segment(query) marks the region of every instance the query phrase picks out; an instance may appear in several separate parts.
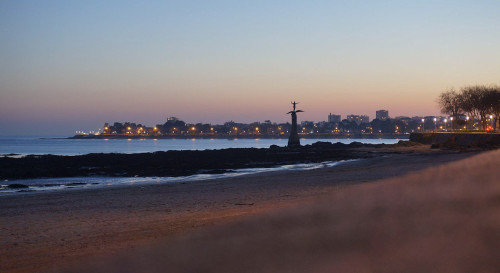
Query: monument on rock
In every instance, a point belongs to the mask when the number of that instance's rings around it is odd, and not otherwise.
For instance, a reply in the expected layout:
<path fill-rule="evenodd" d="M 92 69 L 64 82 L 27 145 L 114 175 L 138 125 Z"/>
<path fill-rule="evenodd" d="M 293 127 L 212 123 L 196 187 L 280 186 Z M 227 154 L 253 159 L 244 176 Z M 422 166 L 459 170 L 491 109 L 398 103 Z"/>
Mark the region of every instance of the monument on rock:
<path fill-rule="evenodd" d="M 288 142 L 288 147 L 300 147 L 300 139 L 298 135 L 297 128 L 297 113 L 300 112 L 305 112 L 301 110 L 296 110 L 296 104 L 299 104 L 295 101 L 290 103 L 293 105 L 293 110 L 287 113 L 287 114 L 291 114 L 292 120 L 292 125 Z"/>

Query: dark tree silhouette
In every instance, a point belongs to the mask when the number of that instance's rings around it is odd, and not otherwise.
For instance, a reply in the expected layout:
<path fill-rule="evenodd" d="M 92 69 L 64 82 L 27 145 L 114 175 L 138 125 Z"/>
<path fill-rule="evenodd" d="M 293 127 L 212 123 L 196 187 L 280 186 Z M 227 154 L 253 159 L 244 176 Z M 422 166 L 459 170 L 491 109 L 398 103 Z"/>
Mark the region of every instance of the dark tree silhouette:
<path fill-rule="evenodd" d="M 453 117 L 452 125 L 452 129 L 454 129 L 457 127 L 455 125 L 458 120 L 459 113 L 460 115 L 462 111 L 462 110 L 460 106 L 460 95 L 452 88 L 440 94 L 438 98 L 438 103 L 440 107 L 443 114 L 445 114 L 449 115 Z"/>

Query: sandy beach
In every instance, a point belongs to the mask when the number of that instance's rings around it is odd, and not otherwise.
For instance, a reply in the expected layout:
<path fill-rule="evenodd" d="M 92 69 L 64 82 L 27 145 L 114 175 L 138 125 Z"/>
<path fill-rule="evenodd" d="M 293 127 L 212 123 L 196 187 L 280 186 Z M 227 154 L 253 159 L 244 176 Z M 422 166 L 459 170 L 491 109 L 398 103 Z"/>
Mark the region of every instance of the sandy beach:
<path fill-rule="evenodd" d="M 234 178 L 172 184 L 134 186 L 84 190 L 60 191 L 9 196 L 0 196 L 0 272 L 47 272 L 84 265 L 83 269 L 94 261 L 107 260 L 109 255 L 131 251 L 145 251 L 158 242 L 167 245 L 165 253 L 172 254 L 170 259 L 161 259 L 167 264 L 173 260 L 179 260 L 172 272 L 193 272 L 197 270 L 183 264 L 192 257 L 201 256 L 200 242 L 207 242 L 206 247 L 213 243 L 213 260 L 220 262 L 222 253 L 214 240 L 224 234 L 241 235 L 259 219 L 268 225 L 279 225 L 268 220 L 302 215 L 308 220 L 299 224 L 293 221 L 280 227 L 281 232 L 291 225 L 314 232 L 322 232 L 323 222 L 314 223 L 309 212 L 323 208 L 333 208 L 338 217 L 347 217 L 346 224 L 358 227 L 351 232 L 344 231 L 346 236 L 352 236 L 355 231 L 365 232 L 379 218 L 383 221 L 376 231 L 392 232 L 390 218 L 383 212 L 377 213 L 380 204 L 388 206 L 399 206 L 406 188 L 395 180 L 404 175 L 417 175 L 426 168 L 444 166 L 448 163 L 482 155 L 479 151 L 465 152 L 435 150 L 425 146 L 395 148 L 391 152 L 382 156 L 344 163 L 334 167 L 307 171 L 266 173 Z M 271 263 L 265 258 L 261 266 L 241 270 L 233 260 L 219 272 L 276 272 L 273 268 L 283 272 L 302 272 L 304 263 L 292 270 L 284 265 L 286 258 L 282 257 Z M 347 257 L 336 265 L 347 266 L 353 264 L 356 256 L 352 254 L 359 242 L 353 241 L 351 247 L 348 241 L 334 249 L 340 257 Z M 316 272 L 327 272 L 332 264 L 317 262 L 331 252 L 326 251 L 304 261 L 308 264 L 314 262 Z M 192 242 L 198 243 L 181 243 L 185 245 L 193 245 L 193 249 L 185 247 L 179 252 L 187 255 L 183 258 L 173 254 L 173 248 L 179 247 L 179 238 Z M 237 249 L 246 240 L 228 243 L 236 255 L 248 255 L 248 250 Z M 259 232 L 254 241 L 263 244 L 265 238 L 275 238 L 276 226 L 271 233 Z M 415 209 L 412 214 L 403 215 L 409 228 L 414 225 L 413 214 L 419 215 L 426 211 Z M 209 272 L 216 272 L 216 265 L 202 258 L 199 264 Z M 420 186 L 412 186 L 411 191 L 425 193 L 430 180 Z M 370 192 L 391 196 L 379 204 Z M 418 205 L 431 197 L 421 196 L 409 196 Z M 346 215 L 351 213 L 360 213 L 356 218 L 357 224 L 352 222 Z M 450 192 L 432 191 L 432 197 L 437 198 Z M 360 267 L 358 272 L 383 272 Z M 264 245 L 263 254 L 277 249 Z M 292 239 L 301 241 L 304 237 L 294 234 Z M 289 258 L 296 259 L 300 252 L 293 252 Z M 394 196 L 388 191 L 393 187 L 398 194 Z M 352 201 L 355 194 L 359 194 L 358 203 Z M 284 242 L 288 238 L 277 237 L 277 242 Z M 448 183 L 438 189 L 454 186 Z M 368 252 L 373 251 L 374 246 L 367 246 Z M 104 271 L 114 271 L 103 265 Z M 447 182 L 447 177 L 442 175 L 441 180 Z M 455 206 L 468 206 L 458 202 Z M 408 249 L 407 256 L 415 250 Z M 371 244 L 381 243 L 375 239 Z M 313 245 L 305 245 L 309 250 Z M 433 216 L 439 218 L 439 213 Z"/>

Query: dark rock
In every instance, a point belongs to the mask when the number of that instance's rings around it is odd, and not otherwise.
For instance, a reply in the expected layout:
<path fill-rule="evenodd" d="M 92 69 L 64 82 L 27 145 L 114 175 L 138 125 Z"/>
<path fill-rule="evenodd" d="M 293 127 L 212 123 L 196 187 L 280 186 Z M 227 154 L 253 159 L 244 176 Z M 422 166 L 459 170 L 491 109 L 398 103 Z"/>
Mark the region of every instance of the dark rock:
<path fill-rule="evenodd" d="M 351 143 L 347 145 L 351 148 L 356 148 L 363 147 L 364 145 L 363 143 L 359 142 L 351 142 Z"/>
<path fill-rule="evenodd" d="M 13 189 L 22 189 L 29 188 L 29 186 L 22 184 L 11 184 L 7 186 L 8 188 Z"/>
<path fill-rule="evenodd" d="M 424 144 L 421 143 L 412 141 L 408 141 L 400 140 L 396 145 L 396 146 L 405 147 L 420 146 Z"/>
<path fill-rule="evenodd" d="M 247 148 L 235 148 L 216 150 L 188 151 L 173 151 L 131 154 L 97 153 L 75 156 L 40 155 L 17 158 L 0 157 L 0 179 L 24 179 L 44 177 L 66 177 L 89 176 L 93 175 L 127 177 L 174 176 L 185 176 L 200 173 L 224 173 L 231 169 L 263 167 L 270 167 L 278 165 L 308 162 L 316 162 L 342 160 L 367 157 L 366 153 L 352 149 L 359 147 L 374 147 L 376 146 L 354 142 L 348 145 L 340 143 L 318 142 L 311 145 L 292 148 L 273 145 L 269 149 Z"/>

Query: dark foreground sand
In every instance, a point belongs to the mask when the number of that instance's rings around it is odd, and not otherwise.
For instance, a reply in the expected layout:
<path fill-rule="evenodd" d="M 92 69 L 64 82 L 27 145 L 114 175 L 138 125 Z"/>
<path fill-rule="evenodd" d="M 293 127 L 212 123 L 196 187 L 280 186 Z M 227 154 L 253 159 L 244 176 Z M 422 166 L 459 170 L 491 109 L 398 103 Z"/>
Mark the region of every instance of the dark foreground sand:
<path fill-rule="evenodd" d="M 498 267 L 500 218 L 499 151 L 490 152 L 422 172 L 416 172 L 422 169 L 473 156 L 478 153 L 444 152 L 421 147 L 399 148 L 402 153 L 348 163 L 333 168 L 299 172 L 275 173 L 192 183 L 60 192 L 0 197 L 0 272 L 39 272 L 69 268 L 68 272 L 194 272 L 458 272 L 495 272 Z M 372 183 L 364 183 L 403 175 L 413 172 L 407 177 Z"/>

